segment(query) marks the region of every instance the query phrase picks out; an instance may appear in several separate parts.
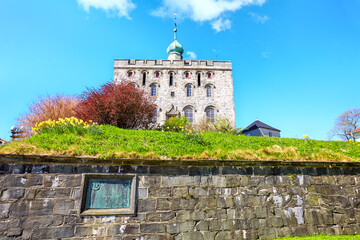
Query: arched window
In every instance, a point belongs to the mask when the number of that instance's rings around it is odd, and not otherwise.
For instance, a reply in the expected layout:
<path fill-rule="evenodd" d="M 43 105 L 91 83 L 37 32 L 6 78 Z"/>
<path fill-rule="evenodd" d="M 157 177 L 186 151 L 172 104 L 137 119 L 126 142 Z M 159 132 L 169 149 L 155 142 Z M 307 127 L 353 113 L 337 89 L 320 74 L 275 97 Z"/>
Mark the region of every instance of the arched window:
<path fill-rule="evenodd" d="M 208 72 L 207 75 L 210 80 L 212 77 L 212 73 L 210 72 Z"/>
<path fill-rule="evenodd" d="M 206 88 L 206 93 L 207 97 L 212 97 L 212 89 L 211 85 L 207 85 Z"/>
<path fill-rule="evenodd" d="M 190 76 L 189 72 L 186 72 L 185 75 L 186 78 L 189 78 Z"/>
<path fill-rule="evenodd" d="M 189 83 L 187 86 L 186 84 L 186 95 L 187 97 L 191 97 L 192 95 L 192 87 Z"/>
<path fill-rule="evenodd" d="M 152 122 L 155 122 L 153 123 L 157 122 L 157 115 L 158 111 L 156 108 L 154 111 L 153 119 L 152 117 Z"/>
<path fill-rule="evenodd" d="M 170 73 L 169 86 L 172 86 L 173 84 L 173 73 Z"/>
<path fill-rule="evenodd" d="M 143 79 L 142 84 L 144 87 L 146 84 L 146 73 L 144 71 L 143 75 Z"/>
<path fill-rule="evenodd" d="M 193 121 L 193 109 L 190 107 L 186 107 L 184 110 L 184 115 L 187 119 L 188 122 L 192 123 Z"/>
<path fill-rule="evenodd" d="M 197 75 L 198 87 L 202 86 L 201 85 L 201 75 L 199 72 Z"/>
<path fill-rule="evenodd" d="M 128 77 L 132 77 L 133 76 L 133 72 L 131 71 L 128 72 Z"/>
<path fill-rule="evenodd" d="M 213 122 L 211 123 L 215 122 L 215 112 L 213 108 L 208 108 L 204 111 L 206 111 L 206 120 L 209 122 Z"/>
<path fill-rule="evenodd" d="M 152 84 L 154 85 L 151 85 L 151 96 L 156 96 L 157 94 L 157 88 L 156 84 Z"/>
<path fill-rule="evenodd" d="M 159 78 L 160 77 L 160 73 L 158 72 L 156 72 L 155 75 L 156 78 Z"/>

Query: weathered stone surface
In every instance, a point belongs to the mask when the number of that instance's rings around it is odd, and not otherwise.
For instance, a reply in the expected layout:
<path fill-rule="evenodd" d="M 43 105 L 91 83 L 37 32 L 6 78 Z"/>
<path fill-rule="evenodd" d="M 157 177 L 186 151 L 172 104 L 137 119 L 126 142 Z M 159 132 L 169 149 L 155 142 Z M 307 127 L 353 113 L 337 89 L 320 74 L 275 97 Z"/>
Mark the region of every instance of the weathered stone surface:
<path fill-rule="evenodd" d="M 158 224 L 152 223 L 154 224 L 141 224 L 140 227 L 140 232 L 143 233 L 164 233 L 166 230 L 165 224 Z"/>
<path fill-rule="evenodd" d="M 33 230 L 32 238 L 35 239 L 52 239 L 65 238 L 69 238 L 74 236 L 74 226 L 69 226 L 65 227 L 61 227 L 43 228 L 38 228 Z"/>
<path fill-rule="evenodd" d="M 1 199 L 1 201 L 14 200 L 16 200 L 22 198 L 24 195 L 24 189 L 6 189 L 6 190 L 2 192 Z"/>
<path fill-rule="evenodd" d="M 191 170 L 181 167 L 177 176 L 175 167 L 171 167 L 171 171 L 167 173 L 167 167 L 162 167 L 161 171 L 146 171 L 138 175 L 138 185 L 135 215 L 80 216 L 81 194 L 82 187 L 80 183 L 81 175 L 78 171 L 111 171 L 109 166 L 95 166 L 84 167 L 72 166 L 70 172 L 46 173 L 55 169 L 44 165 L 30 165 L 26 167 L 16 164 L 10 170 L 19 169 L 19 174 L 6 173 L 0 174 L 0 238 L 9 239 L 15 238 L 30 239 L 120 239 L 125 240 L 141 239 L 145 240 L 154 239 L 168 240 L 173 239 L 258 239 L 319 234 L 335 234 L 354 233 L 359 231 L 360 213 L 360 190 L 355 182 L 360 180 L 359 175 L 353 175 L 348 170 L 334 171 L 337 175 L 323 175 L 328 170 L 310 167 L 306 169 L 307 176 L 301 167 L 278 167 L 274 170 L 257 167 L 202 167 L 190 166 Z M 121 165 L 121 172 L 135 172 L 136 167 Z M 44 173 L 21 173 L 34 169 Z M 8 177 L 13 183 L 6 182 L 4 177 Z M 188 171 L 191 175 L 180 175 Z"/>
<path fill-rule="evenodd" d="M 74 208 L 74 201 L 72 200 L 57 200 L 56 202 L 55 200 L 54 210 L 54 214 L 59 215 L 68 215 L 70 210 Z"/>

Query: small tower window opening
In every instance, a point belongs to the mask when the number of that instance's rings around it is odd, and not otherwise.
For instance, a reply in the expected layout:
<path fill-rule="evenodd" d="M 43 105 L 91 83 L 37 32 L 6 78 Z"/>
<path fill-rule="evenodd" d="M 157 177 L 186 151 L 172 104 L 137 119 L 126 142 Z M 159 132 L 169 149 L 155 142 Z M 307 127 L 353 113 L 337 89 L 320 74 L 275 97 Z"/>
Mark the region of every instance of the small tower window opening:
<path fill-rule="evenodd" d="M 206 120 L 209 122 L 213 122 L 211 123 L 215 122 L 215 115 L 214 111 L 215 112 L 213 108 L 209 108 L 207 109 L 206 110 Z"/>
<path fill-rule="evenodd" d="M 202 86 L 201 85 L 201 75 L 202 74 L 198 73 L 197 78 L 198 83 L 198 87 Z"/>
<path fill-rule="evenodd" d="M 156 72 L 155 75 L 156 78 L 159 78 L 160 74 L 159 72 Z"/>
<path fill-rule="evenodd" d="M 189 78 L 190 76 L 189 72 L 186 72 L 185 75 L 186 78 Z"/>
<path fill-rule="evenodd" d="M 212 87 L 210 86 L 206 86 L 206 91 L 207 97 L 212 97 Z"/>
<path fill-rule="evenodd" d="M 156 96 L 157 92 L 157 88 L 155 84 L 151 86 L 151 96 Z"/>
<path fill-rule="evenodd" d="M 143 75 L 143 79 L 142 84 L 144 87 L 146 84 L 146 73 L 144 71 Z"/>
<path fill-rule="evenodd" d="M 132 77 L 133 76 L 133 72 L 131 71 L 129 72 L 128 73 L 128 77 Z"/>
<path fill-rule="evenodd" d="M 173 73 L 170 73 L 169 86 L 172 86 L 173 84 Z"/>
<path fill-rule="evenodd" d="M 184 115 L 187 119 L 188 122 L 192 123 L 193 121 L 193 109 L 189 107 L 188 107 L 184 109 Z"/>
<path fill-rule="evenodd" d="M 211 72 L 207 73 L 207 75 L 210 80 L 212 78 L 212 74 L 210 73 Z"/>
<path fill-rule="evenodd" d="M 186 88 L 186 93 L 187 97 L 191 97 L 192 95 L 192 89 L 191 85 L 187 85 Z"/>
<path fill-rule="evenodd" d="M 171 97 L 175 97 L 175 92 L 171 92 Z"/>

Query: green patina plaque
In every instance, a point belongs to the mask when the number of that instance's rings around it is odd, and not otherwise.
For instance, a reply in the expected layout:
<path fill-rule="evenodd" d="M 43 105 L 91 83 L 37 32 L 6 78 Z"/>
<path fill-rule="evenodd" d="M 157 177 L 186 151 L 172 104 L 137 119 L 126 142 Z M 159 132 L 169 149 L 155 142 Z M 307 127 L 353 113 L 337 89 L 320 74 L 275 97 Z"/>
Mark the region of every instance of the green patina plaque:
<path fill-rule="evenodd" d="M 85 209 L 113 209 L 130 208 L 130 200 L 132 180 L 130 179 L 107 179 L 93 178 L 88 181 L 87 189 Z"/>

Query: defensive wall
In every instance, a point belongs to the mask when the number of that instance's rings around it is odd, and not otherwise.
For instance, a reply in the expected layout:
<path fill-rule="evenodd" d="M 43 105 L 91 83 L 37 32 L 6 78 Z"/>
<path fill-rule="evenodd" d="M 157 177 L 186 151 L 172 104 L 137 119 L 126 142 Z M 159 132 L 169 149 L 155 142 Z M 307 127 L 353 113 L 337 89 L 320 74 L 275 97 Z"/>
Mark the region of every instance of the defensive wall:
<path fill-rule="evenodd" d="M 276 161 L 180 160 L 110 159 L 105 160 L 96 158 L 83 157 L 28 156 L 18 155 L 0 155 L 0 239 L 146 239 L 263 239 L 287 236 L 298 236 L 318 234 L 357 234 L 360 229 L 360 163 L 324 162 Z M 111 189 L 123 183 L 121 179 L 132 179 L 131 191 L 136 191 L 133 195 L 126 195 L 130 200 L 129 209 L 122 213 L 109 209 L 87 209 L 84 199 L 92 177 L 99 179 L 120 179 Z M 91 185 L 91 191 L 100 191 L 107 183 L 102 185 Z M 109 196 L 117 193 L 110 191 Z"/>

